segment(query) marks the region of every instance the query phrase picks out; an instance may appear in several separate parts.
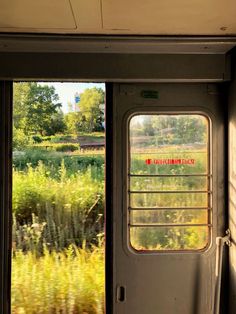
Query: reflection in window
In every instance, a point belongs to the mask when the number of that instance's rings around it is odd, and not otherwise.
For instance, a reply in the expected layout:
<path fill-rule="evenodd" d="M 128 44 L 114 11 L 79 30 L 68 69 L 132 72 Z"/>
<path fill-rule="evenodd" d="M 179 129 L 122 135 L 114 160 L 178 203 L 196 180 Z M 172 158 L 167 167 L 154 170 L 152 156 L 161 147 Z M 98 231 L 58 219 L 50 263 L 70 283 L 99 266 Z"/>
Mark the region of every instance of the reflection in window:
<path fill-rule="evenodd" d="M 137 251 L 154 250 L 198 250 L 206 248 L 209 242 L 211 227 L 211 198 L 212 200 L 210 163 L 209 152 L 209 121 L 205 116 L 185 114 L 179 115 L 175 114 L 157 115 L 151 114 L 149 115 L 137 115 L 131 118 L 129 128 L 129 147 L 130 151 L 129 162 L 129 233 L 131 246 Z"/>

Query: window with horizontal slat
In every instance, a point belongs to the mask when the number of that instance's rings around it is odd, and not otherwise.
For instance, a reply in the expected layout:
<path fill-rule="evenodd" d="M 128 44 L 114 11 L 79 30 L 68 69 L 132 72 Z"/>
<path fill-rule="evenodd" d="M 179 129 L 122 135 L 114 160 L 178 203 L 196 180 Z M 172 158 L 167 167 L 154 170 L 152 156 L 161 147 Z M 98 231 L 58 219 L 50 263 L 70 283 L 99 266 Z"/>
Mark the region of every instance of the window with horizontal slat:
<path fill-rule="evenodd" d="M 198 114 L 138 114 L 131 118 L 129 124 L 129 156 L 128 179 L 128 222 L 130 245 L 138 252 L 151 251 L 203 250 L 209 246 L 212 226 L 212 177 L 210 159 L 210 121 L 206 116 Z"/>

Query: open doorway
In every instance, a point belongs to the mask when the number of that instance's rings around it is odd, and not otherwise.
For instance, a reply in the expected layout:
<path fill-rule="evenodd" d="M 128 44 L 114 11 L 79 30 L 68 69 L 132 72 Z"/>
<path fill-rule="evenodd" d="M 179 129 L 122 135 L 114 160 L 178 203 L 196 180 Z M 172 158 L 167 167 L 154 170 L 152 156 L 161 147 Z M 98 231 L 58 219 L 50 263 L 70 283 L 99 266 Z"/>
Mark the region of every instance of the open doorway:
<path fill-rule="evenodd" d="M 101 314 L 105 312 L 105 305 L 104 296 L 105 292 L 104 233 L 104 205 L 105 201 L 104 186 L 105 132 L 104 100 L 105 96 L 105 84 L 81 83 L 58 83 L 16 82 L 13 88 L 13 185 L 12 212 L 13 216 L 12 235 L 12 255 L 11 312 L 15 314 L 22 313 L 78 313 Z"/>

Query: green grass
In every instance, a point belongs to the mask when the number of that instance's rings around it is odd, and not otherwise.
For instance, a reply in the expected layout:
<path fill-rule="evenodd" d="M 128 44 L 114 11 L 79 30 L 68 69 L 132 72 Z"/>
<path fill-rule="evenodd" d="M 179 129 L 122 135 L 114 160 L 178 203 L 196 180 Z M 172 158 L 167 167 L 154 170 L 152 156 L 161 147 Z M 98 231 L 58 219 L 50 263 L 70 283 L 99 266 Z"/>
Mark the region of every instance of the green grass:
<path fill-rule="evenodd" d="M 104 314 L 104 247 L 102 243 L 104 223 L 104 156 L 68 156 L 64 153 L 48 152 L 37 150 L 28 150 L 24 154 L 20 154 L 14 158 L 13 180 L 13 246 L 12 269 L 12 314 L 56 313 L 81 314 Z"/>
<path fill-rule="evenodd" d="M 39 135 L 36 135 L 31 138 L 33 138 L 35 143 L 31 146 L 38 146 L 40 143 L 40 146 L 44 146 L 48 145 L 49 146 L 53 146 L 56 144 L 73 144 L 96 143 L 100 143 L 105 142 L 105 136 L 104 132 L 94 132 L 90 133 L 80 132 L 79 134 L 75 135 L 76 134 L 65 135 L 61 135 L 47 136 L 43 137 Z"/>
<path fill-rule="evenodd" d="M 81 245 L 83 241 L 96 244 L 98 240 L 96 235 L 103 232 L 104 212 L 104 177 L 93 178 L 92 166 L 84 172 L 78 172 L 73 175 L 69 175 L 63 162 L 59 169 L 57 177 L 52 177 L 50 173 L 41 162 L 36 168 L 28 167 L 26 171 L 13 170 L 13 213 L 15 217 L 13 228 L 13 240 L 17 248 L 27 250 L 32 249 L 32 240 L 30 234 L 34 234 L 35 231 L 31 224 L 44 224 L 41 237 L 37 247 L 40 251 L 43 244 L 47 244 L 48 248 L 63 249 L 73 242 L 77 245 Z"/>
<path fill-rule="evenodd" d="M 94 247 L 91 251 L 84 248 L 79 249 L 71 245 L 68 249 L 60 253 L 52 252 L 50 254 L 48 250 L 44 250 L 44 256 L 38 258 L 35 253 L 29 252 L 25 254 L 21 251 L 15 252 L 12 261 L 12 314 L 30 314 L 43 313 L 52 314 L 56 313 L 77 314 L 104 314 L 104 246 Z"/>
<path fill-rule="evenodd" d="M 49 151 L 42 149 L 37 148 L 33 149 L 28 149 L 23 152 L 19 153 L 15 153 L 13 156 L 13 165 L 14 169 L 21 171 L 26 171 L 29 165 L 33 168 L 37 167 L 40 160 L 50 173 L 50 177 L 58 177 L 59 172 L 62 162 L 63 161 L 67 170 L 67 175 L 73 175 L 79 171 L 85 172 L 89 168 L 91 168 L 92 176 L 94 178 L 100 178 L 104 177 L 104 150 L 91 151 L 87 151 L 80 153 L 65 153 L 61 152 Z"/>
<path fill-rule="evenodd" d="M 45 142 L 41 142 L 43 143 L 38 143 L 31 146 L 28 146 L 32 149 L 39 149 L 49 151 L 67 152 L 70 152 L 79 151 L 80 148 L 78 143 L 73 144 L 71 143 L 61 143 Z"/>
<path fill-rule="evenodd" d="M 105 141 L 105 135 L 106 134 L 102 133 L 96 132 L 98 133 L 94 133 L 81 135 L 78 136 L 78 141 L 80 144 L 89 143 L 104 143 Z"/>
<path fill-rule="evenodd" d="M 46 136 L 36 135 L 38 137 L 42 139 L 42 141 L 46 142 L 59 143 L 73 143 L 78 142 L 78 139 L 84 140 L 88 141 L 86 142 L 93 141 L 98 142 L 105 139 L 105 133 L 103 132 L 94 132 L 88 133 L 84 132 L 80 132 L 77 134 L 59 134 L 50 136 Z"/>

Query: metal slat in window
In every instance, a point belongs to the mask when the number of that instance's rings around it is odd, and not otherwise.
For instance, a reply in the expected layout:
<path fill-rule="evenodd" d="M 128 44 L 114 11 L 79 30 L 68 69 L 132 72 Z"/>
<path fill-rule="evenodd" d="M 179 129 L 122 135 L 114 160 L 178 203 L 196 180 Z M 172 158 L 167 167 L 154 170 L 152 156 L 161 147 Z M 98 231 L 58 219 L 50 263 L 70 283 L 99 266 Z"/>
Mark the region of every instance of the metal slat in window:
<path fill-rule="evenodd" d="M 154 208 L 152 207 L 134 208 L 130 207 L 127 209 L 131 211 L 134 210 L 210 210 L 213 208 L 209 207 L 158 207 Z"/>
<path fill-rule="evenodd" d="M 160 227 L 189 227 L 206 226 L 207 226 L 211 227 L 213 225 L 211 224 L 159 224 L 155 223 L 157 224 L 129 224 L 130 227 L 157 227 L 155 226 Z"/>
<path fill-rule="evenodd" d="M 156 178 L 161 177 L 212 177 L 212 175 L 208 174 L 174 174 L 176 175 L 170 174 L 128 174 L 129 177 L 158 177 Z"/>
<path fill-rule="evenodd" d="M 129 129 L 129 156 L 128 179 L 128 223 L 130 244 L 138 252 L 150 251 L 203 250 L 209 245 L 212 227 L 212 177 L 210 159 L 210 122 L 207 117 L 197 114 L 168 114 L 162 115 L 152 114 L 134 115 L 130 120 Z"/>
<path fill-rule="evenodd" d="M 211 191 L 205 191 L 197 190 L 193 191 L 189 190 L 173 190 L 169 191 L 165 190 L 154 191 L 150 190 L 152 191 L 130 191 L 129 189 L 128 193 L 133 194 L 143 194 L 143 193 L 147 194 L 151 194 L 166 193 L 164 194 L 171 193 L 169 194 L 174 193 L 191 193 L 196 194 L 194 193 L 199 194 L 197 193 L 203 194 L 205 193 L 210 194 L 213 192 Z"/>

